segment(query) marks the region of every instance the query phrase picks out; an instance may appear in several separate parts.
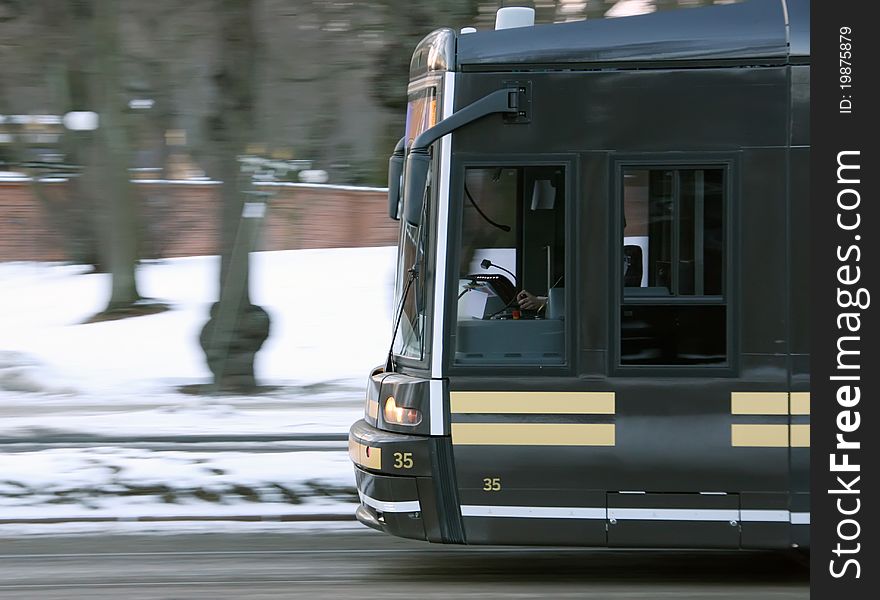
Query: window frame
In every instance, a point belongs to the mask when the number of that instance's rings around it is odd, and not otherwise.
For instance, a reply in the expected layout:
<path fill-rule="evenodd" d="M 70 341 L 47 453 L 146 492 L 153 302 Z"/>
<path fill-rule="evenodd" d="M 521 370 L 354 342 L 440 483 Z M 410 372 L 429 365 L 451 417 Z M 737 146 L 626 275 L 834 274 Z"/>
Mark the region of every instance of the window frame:
<path fill-rule="evenodd" d="M 451 284 L 458 281 L 458 270 L 462 238 L 462 213 L 465 202 L 464 183 L 467 170 L 471 168 L 507 168 L 559 166 L 565 170 L 564 180 L 565 192 L 565 280 L 574 282 L 577 207 L 575 202 L 579 168 L 579 155 L 557 153 L 521 154 L 457 153 L 453 157 L 451 172 L 447 254 L 447 286 L 445 300 L 443 363 L 448 375 L 475 376 L 571 376 L 576 372 L 577 362 L 575 337 L 578 333 L 578 316 L 572 308 L 567 308 L 564 324 L 564 361 L 559 364 L 502 364 L 463 364 L 455 362 L 455 336 L 457 325 L 457 285 Z M 576 285 L 566 285 L 565 298 L 566 307 L 574 307 Z"/>
<path fill-rule="evenodd" d="M 739 153 L 677 153 L 673 157 L 668 154 L 654 154 L 614 155 L 611 161 L 611 191 L 612 195 L 609 236 L 611 244 L 609 255 L 612 265 L 623 264 L 624 171 L 633 169 L 681 171 L 691 169 L 722 169 L 724 178 L 722 216 L 723 220 L 722 295 L 625 296 L 623 269 L 612 269 L 609 281 L 609 305 L 611 309 L 611 351 L 609 355 L 609 373 L 615 376 L 734 377 L 739 373 L 739 297 L 740 281 L 738 229 L 738 199 L 740 191 Z M 686 365 L 664 364 L 622 364 L 622 311 L 626 305 L 633 306 L 725 306 L 726 347 L 726 361 L 722 364 L 694 364 Z M 676 229 L 680 228 L 678 205 L 675 206 Z"/>

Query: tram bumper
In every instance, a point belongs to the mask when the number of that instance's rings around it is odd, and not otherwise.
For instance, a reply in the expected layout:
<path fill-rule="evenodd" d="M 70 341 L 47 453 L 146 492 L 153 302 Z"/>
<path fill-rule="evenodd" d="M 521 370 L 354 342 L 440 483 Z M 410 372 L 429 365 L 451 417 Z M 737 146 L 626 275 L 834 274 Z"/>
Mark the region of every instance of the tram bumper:
<path fill-rule="evenodd" d="M 437 497 L 439 488 L 432 475 L 432 465 L 438 455 L 438 448 L 448 442 L 448 438 L 408 435 L 383 431 L 360 419 L 351 428 L 349 434 L 349 453 L 354 465 L 360 503 L 355 516 L 362 524 L 395 536 L 438 542 L 456 541 L 448 537 L 446 522 L 449 518 L 460 519 L 457 508 L 444 511 L 438 507 Z"/>
<path fill-rule="evenodd" d="M 356 512 L 356 518 L 363 524 L 374 529 L 397 536 L 422 540 L 427 539 L 421 507 L 418 497 L 416 482 L 413 478 L 379 476 L 355 467 L 358 491 L 361 503 Z M 388 498 L 411 498 L 408 500 L 388 500 Z"/>

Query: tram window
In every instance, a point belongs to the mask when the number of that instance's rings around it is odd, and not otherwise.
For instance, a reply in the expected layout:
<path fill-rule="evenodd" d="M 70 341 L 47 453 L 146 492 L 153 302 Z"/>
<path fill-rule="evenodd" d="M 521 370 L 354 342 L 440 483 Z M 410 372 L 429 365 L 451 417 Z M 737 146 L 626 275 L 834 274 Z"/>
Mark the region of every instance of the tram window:
<path fill-rule="evenodd" d="M 623 291 L 621 313 L 621 364 L 677 365 L 726 364 L 727 332 L 724 281 L 724 169 L 719 167 L 700 168 L 630 168 L 623 171 Z"/>
<path fill-rule="evenodd" d="M 564 351 L 565 179 L 563 166 L 501 166 L 466 168 L 462 196 L 460 246 L 458 250 L 457 313 L 455 336 L 455 363 L 460 364 L 562 364 L 565 359 Z M 516 297 L 524 289 L 535 297 L 536 310 L 521 310 Z"/>

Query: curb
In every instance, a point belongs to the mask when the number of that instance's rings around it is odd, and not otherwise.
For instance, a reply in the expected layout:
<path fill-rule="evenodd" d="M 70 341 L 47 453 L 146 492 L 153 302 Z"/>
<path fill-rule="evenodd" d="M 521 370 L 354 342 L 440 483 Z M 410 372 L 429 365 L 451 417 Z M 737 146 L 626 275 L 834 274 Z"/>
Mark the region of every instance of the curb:
<path fill-rule="evenodd" d="M 55 517 L 8 519 L 0 519 L 0 525 L 23 524 L 94 523 L 139 522 L 175 522 L 198 521 L 272 522 L 335 522 L 356 521 L 354 513 L 343 513 L 341 514 L 299 514 L 265 515 L 225 515 L 221 516 L 199 515 L 188 516 L 184 515 L 125 517 Z"/>

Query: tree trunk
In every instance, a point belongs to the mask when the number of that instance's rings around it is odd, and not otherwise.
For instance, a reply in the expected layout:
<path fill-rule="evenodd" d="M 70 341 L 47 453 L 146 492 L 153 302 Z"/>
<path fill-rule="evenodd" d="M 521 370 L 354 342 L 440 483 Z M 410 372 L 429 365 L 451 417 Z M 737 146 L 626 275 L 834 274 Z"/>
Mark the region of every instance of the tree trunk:
<path fill-rule="evenodd" d="M 99 104 L 98 154 L 95 156 L 97 183 L 103 184 L 102 203 L 104 218 L 104 243 L 112 276 L 111 296 L 107 307 L 108 311 L 131 306 L 140 299 L 135 276 L 139 253 L 139 223 L 135 200 L 128 170 L 131 152 L 125 120 L 125 112 L 127 107 L 120 67 L 122 49 L 119 39 L 118 6 L 116 2 L 98 1 L 92 3 L 92 19 L 95 48 L 96 69 L 94 74 L 95 98 Z"/>

